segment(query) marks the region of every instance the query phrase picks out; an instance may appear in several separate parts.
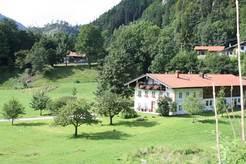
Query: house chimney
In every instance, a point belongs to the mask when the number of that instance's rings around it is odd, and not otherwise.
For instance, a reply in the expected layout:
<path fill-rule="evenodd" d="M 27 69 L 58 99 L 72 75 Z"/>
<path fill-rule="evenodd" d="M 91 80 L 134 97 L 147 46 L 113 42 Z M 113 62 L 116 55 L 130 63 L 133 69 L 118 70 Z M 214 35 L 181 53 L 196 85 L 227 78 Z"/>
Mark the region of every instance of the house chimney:
<path fill-rule="evenodd" d="M 180 71 L 178 69 L 175 74 L 176 74 L 176 78 L 179 78 L 180 76 Z"/>
<path fill-rule="evenodd" d="M 198 75 L 202 78 L 205 78 L 205 73 L 202 73 L 202 72 Z"/>

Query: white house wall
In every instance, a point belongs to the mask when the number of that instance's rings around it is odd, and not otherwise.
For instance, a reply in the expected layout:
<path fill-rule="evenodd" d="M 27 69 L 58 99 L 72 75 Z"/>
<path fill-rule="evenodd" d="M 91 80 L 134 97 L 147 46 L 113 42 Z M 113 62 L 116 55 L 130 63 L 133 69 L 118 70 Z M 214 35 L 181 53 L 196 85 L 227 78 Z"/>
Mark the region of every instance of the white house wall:
<path fill-rule="evenodd" d="M 183 103 L 186 97 L 191 96 L 189 95 L 193 95 L 197 97 L 201 97 L 202 99 L 203 95 L 203 89 L 201 88 L 188 88 L 186 89 L 175 89 L 175 101 L 177 104 L 177 110 L 176 114 L 184 114 L 186 113 L 184 108 L 183 107 Z"/>
<path fill-rule="evenodd" d="M 156 113 L 156 111 L 158 107 L 158 102 L 159 98 L 164 96 L 169 97 L 177 104 L 177 108 L 176 112 L 173 113 L 176 114 L 185 114 L 187 113 L 183 107 L 183 101 L 184 103 L 186 97 L 190 95 L 193 95 L 202 99 L 204 106 L 204 110 L 208 111 L 209 110 L 213 110 L 213 100 L 212 98 L 208 99 L 203 99 L 203 88 L 189 88 L 175 89 L 169 88 L 166 86 L 165 91 L 159 90 L 149 90 L 141 89 L 137 86 L 135 87 L 134 102 L 134 109 L 137 111 L 149 112 Z M 234 97 L 233 96 L 232 101 L 230 97 L 226 98 L 226 102 L 229 106 L 230 105 L 232 104 L 237 106 L 240 105 L 240 97 Z M 160 83 L 150 78 L 146 80 L 148 85 L 153 85 L 155 84 L 160 85 Z M 141 96 L 140 97 L 139 92 L 141 92 Z M 154 97 L 152 93 L 152 91 L 154 93 Z M 145 92 L 147 92 L 147 97 Z"/>

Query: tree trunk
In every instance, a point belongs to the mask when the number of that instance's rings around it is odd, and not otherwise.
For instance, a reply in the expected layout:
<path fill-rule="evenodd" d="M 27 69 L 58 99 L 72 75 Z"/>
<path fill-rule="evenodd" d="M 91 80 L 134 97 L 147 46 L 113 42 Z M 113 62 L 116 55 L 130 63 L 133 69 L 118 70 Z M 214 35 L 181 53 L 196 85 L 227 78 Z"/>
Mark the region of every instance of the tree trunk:
<path fill-rule="evenodd" d="M 42 116 L 42 110 L 40 110 L 40 116 Z"/>
<path fill-rule="evenodd" d="M 14 125 L 14 119 L 12 118 L 11 120 L 11 124 Z"/>
<path fill-rule="evenodd" d="M 78 135 L 78 126 L 74 126 L 75 128 L 74 138 L 75 137 L 79 136 Z"/>
<path fill-rule="evenodd" d="M 192 115 L 193 119 L 192 123 L 195 123 L 195 117 L 196 116 Z"/>
<path fill-rule="evenodd" d="M 108 117 L 110 118 L 110 124 L 108 125 L 113 125 L 113 116 Z"/>

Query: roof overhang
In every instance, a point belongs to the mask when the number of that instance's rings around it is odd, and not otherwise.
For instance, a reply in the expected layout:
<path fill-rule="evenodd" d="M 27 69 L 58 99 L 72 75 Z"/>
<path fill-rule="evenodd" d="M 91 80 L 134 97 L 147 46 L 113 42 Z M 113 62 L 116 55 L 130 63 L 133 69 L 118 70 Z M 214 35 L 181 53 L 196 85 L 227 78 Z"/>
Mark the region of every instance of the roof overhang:
<path fill-rule="evenodd" d="M 138 81 L 139 80 L 143 78 L 148 77 L 154 80 L 167 87 L 172 88 L 170 87 L 166 84 L 159 80 L 153 77 L 149 74 L 145 74 L 140 76 L 139 77 L 132 80 L 124 84 L 126 86 L 128 86 L 133 83 Z"/>

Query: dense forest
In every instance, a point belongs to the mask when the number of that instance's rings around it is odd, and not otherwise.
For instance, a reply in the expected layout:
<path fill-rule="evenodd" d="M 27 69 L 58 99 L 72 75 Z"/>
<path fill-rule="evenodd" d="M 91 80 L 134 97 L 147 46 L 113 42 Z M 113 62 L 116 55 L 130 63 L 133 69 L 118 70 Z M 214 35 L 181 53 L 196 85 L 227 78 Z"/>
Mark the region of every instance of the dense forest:
<path fill-rule="evenodd" d="M 207 55 L 204 59 L 198 59 L 197 54 L 193 51 L 194 45 L 222 45 L 226 46 L 236 43 L 236 12 L 234 0 L 137 0 L 122 0 L 120 3 L 88 25 L 76 26 L 70 26 L 67 22 L 61 21 L 48 24 L 42 28 L 30 28 L 25 31 L 19 30 L 12 21 L 4 19 L 0 22 L 0 64 L 6 66 L 23 70 L 28 69 L 33 75 L 37 72 L 44 72 L 48 69 L 52 69 L 54 64 L 63 62 L 63 58 L 70 49 L 82 53 L 86 53 L 90 63 L 95 62 L 100 63 L 99 91 L 103 89 L 110 89 L 117 93 L 121 93 L 125 92 L 124 87 L 125 82 L 135 77 L 148 72 L 161 73 L 179 70 L 185 73 L 197 73 L 201 72 L 208 73 L 228 73 L 237 74 L 237 60 L 224 55 L 220 56 L 216 54 Z M 241 24 L 241 39 L 246 40 L 246 0 L 240 1 Z M 246 57 L 242 62 L 246 62 Z M 245 75 L 246 69 L 243 69 Z"/>

